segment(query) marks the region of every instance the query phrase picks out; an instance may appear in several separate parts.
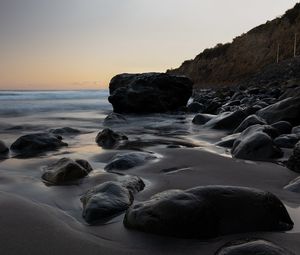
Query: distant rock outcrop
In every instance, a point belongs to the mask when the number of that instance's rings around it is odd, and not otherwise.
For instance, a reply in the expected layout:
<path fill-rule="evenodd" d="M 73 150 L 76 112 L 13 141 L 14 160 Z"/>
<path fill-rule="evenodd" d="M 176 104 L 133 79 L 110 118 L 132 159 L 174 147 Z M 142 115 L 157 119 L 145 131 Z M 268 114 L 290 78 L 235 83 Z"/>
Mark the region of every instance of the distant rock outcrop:
<path fill-rule="evenodd" d="M 111 80 L 109 88 L 110 92 L 109 101 L 113 106 L 114 112 L 119 113 L 134 113 L 138 114 L 149 113 L 156 113 L 172 111 L 176 111 L 186 106 L 188 101 L 192 94 L 192 90 L 193 86 L 192 82 L 188 77 L 172 75 L 161 73 L 144 73 L 142 74 L 121 74 L 116 76 Z"/>

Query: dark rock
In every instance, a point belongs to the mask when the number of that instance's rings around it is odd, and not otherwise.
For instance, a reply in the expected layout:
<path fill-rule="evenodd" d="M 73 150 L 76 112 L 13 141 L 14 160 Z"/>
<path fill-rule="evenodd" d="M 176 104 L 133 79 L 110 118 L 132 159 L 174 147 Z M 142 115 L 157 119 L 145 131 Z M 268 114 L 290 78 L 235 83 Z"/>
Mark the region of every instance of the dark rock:
<path fill-rule="evenodd" d="M 287 163 L 287 167 L 292 170 L 296 172 L 299 172 L 300 174 L 300 142 L 298 142 L 295 146 L 293 152 L 293 153 L 290 157 Z"/>
<path fill-rule="evenodd" d="M 188 111 L 192 113 L 197 113 L 202 112 L 205 108 L 206 107 L 202 104 L 198 102 L 194 102 L 188 105 Z"/>
<path fill-rule="evenodd" d="M 7 154 L 9 152 L 9 148 L 6 146 L 4 142 L 0 140 L 0 154 Z"/>
<path fill-rule="evenodd" d="M 257 114 L 264 119 L 270 124 L 272 124 L 279 121 L 287 121 L 294 125 L 300 124 L 300 97 L 292 97 L 278 102 L 274 104 L 260 110 L 259 110 Z"/>
<path fill-rule="evenodd" d="M 76 180 L 83 178 L 89 174 L 93 169 L 92 168 L 88 162 L 84 160 L 74 160 L 67 158 L 62 158 L 53 164 L 47 167 L 46 172 L 42 175 L 42 179 L 49 183 L 53 185 L 63 185 Z"/>
<path fill-rule="evenodd" d="M 291 133 L 292 127 L 292 126 L 289 122 L 285 121 L 280 121 L 278 122 L 277 122 L 271 125 L 273 127 L 277 129 L 280 135 L 284 134 L 288 134 Z"/>
<path fill-rule="evenodd" d="M 212 114 L 217 114 L 219 109 L 222 105 L 222 103 L 216 100 L 213 100 L 209 102 L 206 108 L 203 112 L 203 113 Z"/>
<path fill-rule="evenodd" d="M 193 118 L 192 122 L 197 125 L 203 125 L 215 117 L 213 115 L 203 114 L 198 114 Z"/>
<path fill-rule="evenodd" d="M 48 151 L 55 150 L 68 145 L 67 143 L 62 142 L 62 137 L 61 137 L 57 135 L 46 133 L 38 133 L 34 134 L 31 134 L 22 136 L 15 141 L 11 146 L 11 150 L 17 153 L 22 154 L 30 154 L 30 155 L 42 153 Z"/>
<path fill-rule="evenodd" d="M 53 129 L 49 131 L 52 133 L 58 135 L 77 135 L 81 133 L 81 131 L 73 128 L 68 127 L 64 127 L 64 128 Z"/>
<path fill-rule="evenodd" d="M 121 213 L 127 209 L 132 203 L 134 199 L 134 195 L 144 189 L 145 185 L 143 181 L 138 177 L 132 177 L 122 182 L 115 182 L 111 181 L 103 183 L 91 189 L 82 196 L 81 200 L 83 204 L 83 211 L 82 216 L 88 223 L 92 224 L 99 221 L 104 221 Z"/>
<path fill-rule="evenodd" d="M 293 148 L 300 139 L 300 137 L 298 135 L 294 134 L 289 134 L 287 135 L 282 135 L 278 137 L 274 140 L 275 145 L 282 148 Z"/>
<path fill-rule="evenodd" d="M 115 215 L 124 211 L 132 204 L 133 198 L 129 190 L 121 185 L 121 183 L 109 181 L 101 184 L 95 187 L 90 190 L 84 195 L 80 198 L 83 204 L 83 211 L 82 215 L 85 220 L 89 223 L 93 223 L 100 220 L 104 220 Z"/>
<path fill-rule="evenodd" d="M 114 131 L 108 128 L 107 128 L 98 133 L 98 134 L 95 140 L 98 145 L 106 149 L 111 149 L 113 148 L 121 142 L 121 141 L 128 140 L 128 137 L 121 133 L 114 132 Z"/>
<path fill-rule="evenodd" d="M 110 90 L 109 102 L 113 105 L 114 112 L 121 113 L 150 113 L 175 111 L 182 107 L 186 106 L 188 101 L 192 94 L 192 89 L 193 85 L 191 80 L 184 76 L 178 76 L 161 73 L 146 73 L 142 74 L 121 74 L 114 77 L 111 81 L 109 86 Z"/>
<path fill-rule="evenodd" d="M 207 127 L 208 127 L 216 129 L 233 130 L 237 128 L 240 124 L 247 116 L 247 114 L 242 110 L 237 110 L 239 111 L 231 112 L 226 112 L 219 115 L 211 120 L 204 125 Z"/>
<path fill-rule="evenodd" d="M 300 126 L 297 126 L 293 128 L 291 132 L 294 134 L 300 135 Z"/>
<path fill-rule="evenodd" d="M 235 141 L 240 135 L 240 133 L 236 133 L 225 137 L 221 139 L 222 140 L 214 145 L 227 148 L 232 148 Z"/>
<path fill-rule="evenodd" d="M 259 190 L 241 187 L 217 186 L 206 186 L 204 187 L 198 187 L 184 191 L 178 190 L 170 190 L 157 194 L 147 201 L 138 203 L 129 208 L 124 219 L 124 223 L 125 227 L 151 233 L 188 238 L 201 238 L 199 239 L 213 238 L 229 234 L 233 234 L 246 232 L 267 231 L 285 231 L 293 228 L 293 223 L 286 210 L 283 204 L 277 197 L 270 193 Z"/>
<path fill-rule="evenodd" d="M 270 242 L 263 240 L 240 240 L 238 241 L 230 242 L 220 249 L 216 254 L 217 255 L 295 255 L 289 251 Z"/>
<path fill-rule="evenodd" d="M 115 125 L 126 124 L 127 122 L 127 121 L 126 117 L 120 114 L 116 113 L 110 113 L 104 120 L 104 125 L 107 126 Z"/>
<path fill-rule="evenodd" d="M 129 153 L 118 154 L 112 158 L 112 160 L 105 166 L 105 170 L 126 170 L 135 167 L 140 166 L 144 164 L 148 161 L 156 159 L 156 157 L 155 156 L 148 153 L 140 152 L 127 152 Z"/>
<path fill-rule="evenodd" d="M 232 155 L 236 158 L 248 160 L 268 160 L 281 157 L 282 156 L 282 152 L 274 143 L 272 139 L 276 137 L 277 130 L 270 126 L 264 125 L 265 126 L 257 125 L 253 125 L 248 128 L 242 132 L 240 136 L 235 140 L 232 150 Z"/>
<path fill-rule="evenodd" d="M 249 127 L 253 125 L 254 125 L 258 124 L 263 125 L 267 124 L 266 121 L 256 115 L 253 114 L 253 115 L 248 116 L 234 131 L 233 133 L 239 133 L 243 131 Z"/>

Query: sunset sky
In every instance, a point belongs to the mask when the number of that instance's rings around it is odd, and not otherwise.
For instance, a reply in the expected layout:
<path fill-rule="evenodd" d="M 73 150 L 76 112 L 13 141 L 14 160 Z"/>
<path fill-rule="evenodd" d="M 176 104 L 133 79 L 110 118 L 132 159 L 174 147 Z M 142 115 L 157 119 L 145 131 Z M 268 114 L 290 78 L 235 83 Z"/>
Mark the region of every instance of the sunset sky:
<path fill-rule="evenodd" d="M 289 8 L 293 7 L 297 0 L 146 0 L 0 0 L 0 89 L 96 89 L 107 86 L 111 77 L 118 73 L 129 72 L 162 71 L 179 66 L 184 60 L 193 58 L 205 48 L 212 47 L 220 42 L 224 43 L 257 25 L 272 19 L 282 14 Z"/>

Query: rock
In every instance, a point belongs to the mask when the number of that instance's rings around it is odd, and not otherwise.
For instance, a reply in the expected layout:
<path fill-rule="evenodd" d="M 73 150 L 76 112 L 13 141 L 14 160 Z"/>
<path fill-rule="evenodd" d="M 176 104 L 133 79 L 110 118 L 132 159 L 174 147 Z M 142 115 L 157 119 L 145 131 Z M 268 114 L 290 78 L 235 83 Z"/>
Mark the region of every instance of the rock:
<path fill-rule="evenodd" d="M 278 122 L 277 122 L 271 125 L 273 127 L 277 129 L 280 135 L 284 134 L 288 134 L 291 133 L 292 127 L 292 126 L 289 122 L 285 121 L 280 121 Z"/>
<path fill-rule="evenodd" d="M 295 146 L 293 152 L 293 153 L 290 157 L 287 163 L 287 167 L 292 170 L 296 172 L 299 172 L 300 174 L 300 142 L 298 142 Z"/>
<path fill-rule="evenodd" d="M 236 158 L 248 160 L 268 160 L 281 157 L 282 156 L 282 152 L 274 143 L 272 139 L 276 136 L 277 131 L 273 127 L 265 125 L 264 126 L 258 125 L 253 125 L 246 129 L 241 134 L 236 140 L 233 145 L 232 152 L 231 150 L 232 155 Z"/>
<path fill-rule="evenodd" d="M 300 137 L 298 135 L 294 134 L 290 134 L 286 135 L 282 135 L 278 137 L 274 140 L 275 145 L 282 148 L 294 148 L 294 147 L 300 139 Z"/>
<path fill-rule="evenodd" d="M 91 189 L 82 196 L 81 200 L 83 204 L 83 211 L 82 216 L 88 223 L 92 224 L 98 221 L 104 221 L 112 217 L 116 216 L 116 214 L 121 213 L 127 209 L 132 203 L 134 199 L 134 195 L 139 192 L 143 190 L 145 186 L 144 182 L 138 177 L 133 177 L 121 182 L 115 182 L 111 181 L 103 183 Z"/>
<path fill-rule="evenodd" d="M 90 164 L 86 161 L 81 159 L 77 160 L 73 160 L 68 158 L 62 158 L 53 164 L 49 166 L 46 168 L 46 172 L 42 175 L 42 179 L 49 183 L 53 185 L 63 185 L 68 183 L 85 177 L 86 176 L 93 170 Z"/>
<path fill-rule="evenodd" d="M 0 154 L 7 154 L 9 152 L 9 148 L 6 146 L 4 142 L 0 140 Z"/>
<path fill-rule="evenodd" d="M 293 253 L 268 241 L 262 240 L 241 240 L 237 241 L 231 242 L 227 244 L 218 251 L 217 251 L 216 255 L 294 255 Z"/>
<path fill-rule="evenodd" d="M 215 145 L 218 146 L 227 148 L 231 148 L 233 145 L 235 141 L 240 135 L 240 133 L 236 133 L 225 137 L 221 139 L 221 141 L 216 143 Z"/>
<path fill-rule="evenodd" d="M 294 134 L 296 134 L 300 136 L 300 126 L 295 126 L 297 127 L 293 127 L 291 132 Z"/>
<path fill-rule="evenodd" d="M 93 223 L 100 220 L 104 220 L 115 215 L 124 211 L 132 204 L 133 198 L 131 194 L 128 189 L 124 187 L 119 183 L 110 181 L 111 182 L 106 182 L 99 185 L 90 190 L 84 195 L 80 198 L 83 204 L 83 211 L 82 215 L 85 220 L 89 223 Z"/>
<path fill-rule="evenodd" d="M 49 151 L 58 149 L 64 146 L 68 146 L 68 144 L 63 142 L 62 141 L 62 137 L 61 137 L 57 135 L 46 133 L 34 133 L 36 134 L 31 134 L 22 136 L 15 141 L 11 146 L 11 150 L 15 152 L 20 154 L 24 154 L 33 155 Z"/>
<path fill-rule="evenodd" d="M 212 119 L 213 119 L 214 115 L 202 114 L 198 114 L 193 118 L 192 122 L 197 125 L 203 125 Z"/>
<path fill-rule="evenodd" d="M 155 156 L 148 153 L 140 152 L 127 152 L 129 153 L 118 154 L 112 158 L 112 160 L 105 166 L 105 170 L 126 170 L 135 167 L 140 166 L 144 164 L 148 161 L 156 159 L 156 157 Z"/>
<path fill-rule="evenodd" d="M 292 181 L 287 185 L 283 188 L 286 190 L 297 193 L 300 193 L 300 177 L 297 178 Z"/>
<path fill-rule="evenodd" d="M 292 125 L 296 125 L 300 124 L 300 98 L 299 96 L 297 97 L 293 97 L 285 99 L 269 106 L 258 111 L 257 114 L 259 116 L 266 120 L 269 124 L 272 124 L 279 121 L 287 121 L 291 123 Z"/>
<path fill-rule="evenodd" d="M 111 113 L 104 119 L 104 123 L 102 123 L 106 126 L 116 125 L 125 124 L 127 123 L 127 121 L 126 117 L 120 114 L 116 113 Z"/>
<path fill-rule="evenodd" d="M 256 115 L 253 114 L 253 115 L 248 116 L 234 131 L 233 133 L 239 133 L 243 131 L 249 127 L 253 125 L 254 125 L 258 124 L 263 125 L 267 124 L 266 121 Z"/>
<path fill-rule="evenodd" d="M 50 130 L 50 134 L 51 133 L 58 135 L 77 135 L 81 133 L 81 131 L 73 128 L 67 127 L 62 128 L 54 129 Z"/>
<path fill-rule="evenodd" d="M 164 73 L 145 73 L 141 74 L 121 74 L 114 77 L 111 81 L 109 86 L 110 92 L 109 101 L 113 106 L 115 113 L 136 113 L 140 114 L 145 113 L 157 113 L 171 111 L 175 111 L 186 106 L 188 101 L 192 94 L 193 83 L 189 78 L 182 76 L 171 75 Z"/>
<path fill-rule="evenodd" d="M 219 186 L 206 186 L 202 187 L 198 187 L 184 191 L 180 190 L 170 190 L 155 195 L 148 201 L 137 203 L 127 210 L 124 220 L 125 227 L 151 233 L 187 238 L 198 238 L 202 239 L 213 238 L 229 234 L 233 234 L 246 232 L 271 231 L 285 231 L 293 228 L 293 223 L 286 209 L 283 204 L 277 197 L 270 193 L 259 190 L 241 187 Z"/>
<path fill-rule="evenodd" d="M 216 100 L 211 100 L 213 101 L 210 101 L 207 105 L 206 109 L 202 112 L 204 113 L 209 114 L 217 114 L 219 109 L 222 105 L 222 103 Z"/>
<path fill-rule="evenodd" d="M 192 102 L 192 103 L 188 105 L 188 111 L 192 113 L 197 113 L 202 112 L 205 108 L 206 107 L 202 104 L 198 102 Z"/>
<path fill-rule="evenodd" d="M 204 127 L 208 127 L 216 129 L 233 130 L 237 128 L 240 124 L 247 116 L 247 114 L 242 110 L 238 110 L 234 112 L 227 112 L 223 113 L 212 119 L 204 125 L 206 126 Z"/>
<path fill-rule="evenodd" d="M 111 149 L 113 148 L 121 142 L 121 141 L 128 140 L 128 137 L 125 135 L 121 133 L 114 132 L 114 131 L 108 128 L 107 128 L 98 133 L 98 134 L 95 140 L 98 145 L 106 149 Z"/>

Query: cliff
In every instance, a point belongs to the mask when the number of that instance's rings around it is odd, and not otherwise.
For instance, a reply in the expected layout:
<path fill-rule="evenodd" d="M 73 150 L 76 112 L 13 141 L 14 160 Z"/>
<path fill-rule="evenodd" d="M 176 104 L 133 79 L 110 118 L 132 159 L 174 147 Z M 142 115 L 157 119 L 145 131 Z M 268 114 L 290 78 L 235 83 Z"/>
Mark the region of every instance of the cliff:
<path fill-rule="evenodd" d="M 219 44 L 213 48 L 205 50 L 194 59 L 186 61 L 177 69 L 167 70 L 168 73 L 185 75 L 192 79 L 197 87 L 215 87 L 227 85 L 234 85 L 243 82 L 259 72 L 261 70 L 269 65 L 277 62 L 277 52 L 279 46 L 279 62 L 292 58 L 294 55 L 294 48 L 295 36 L 297 33 L 298 41 L 297 54 L 300 54 L 300 2 L 295 7 L 289 10 L 282 16 L 257 27 L 242 35 L 234 39 L 231 43 L 223 44 Z"/>

